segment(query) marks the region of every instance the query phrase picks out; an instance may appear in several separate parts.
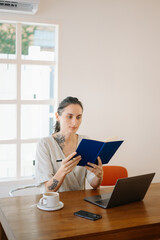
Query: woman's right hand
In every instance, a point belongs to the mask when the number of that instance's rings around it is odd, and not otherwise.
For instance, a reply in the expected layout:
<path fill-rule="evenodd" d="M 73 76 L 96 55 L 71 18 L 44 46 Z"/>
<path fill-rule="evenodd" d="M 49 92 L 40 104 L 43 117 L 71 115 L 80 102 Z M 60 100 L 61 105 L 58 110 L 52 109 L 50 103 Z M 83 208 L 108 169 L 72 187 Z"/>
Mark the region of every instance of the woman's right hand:
<path fill-rule="evenodd" d="M 77 165 L 81 159 L 81 156 L 79 155 L 75 157 L 74 156 L 78 153 L 74 152 L 73 153 L 69 155 L 69 156 L 62 160 L 62 164 L 60 168 L 62 172 L 66 175 L 72 171 Z"/>
<path fill-rule="evenodd" d="M 81 156 L 80 155 L 75 157 L 74 156 L 78 153 L 74 152 L 73 153 L 69 155 L 69 156 L 62 160 L 61 166 L 56 173 L 50 180 L 45 183 L 46 190 L 49 191 L 57 191 L 62 184 L 65 177 L 68 173 L 70 173 L 79 162 L 81 160 Z"/>

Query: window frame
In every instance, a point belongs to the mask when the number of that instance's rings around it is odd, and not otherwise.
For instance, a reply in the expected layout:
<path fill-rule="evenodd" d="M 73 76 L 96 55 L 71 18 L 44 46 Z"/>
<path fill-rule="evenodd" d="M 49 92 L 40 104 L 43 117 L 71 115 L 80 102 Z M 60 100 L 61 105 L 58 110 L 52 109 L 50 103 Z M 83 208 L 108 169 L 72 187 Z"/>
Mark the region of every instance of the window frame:
<path fill-rule="evenodd" d="M 12 21 L 4 21 L 0 20 L 1 23 L 5 23 L 16 24 L 16 58 L 14 59 L 10 59 L 0 58 L 0 64 L 12 64 L 16 65 L 17 77 L 17 83 L 16 81 L 17 89 L 17 98 L 12 100 L 8 99 L 10 100 L 4 99 L 6 100 L 0 100 L 0 104 L 12 104 L 16 105 L 17 109 L 17 137 L 16 139 L 6 140 L 0 140 L 0 144 L 16 144 L 17 152 L 16 173 L 16 177 L 11 177 L 1 178 L 0 176 L 0 182 L 18 180 L 23 180 L 28 179 L 30 180 L 34 178 L 34 176 L 30 177 L 22 177 L 21 174 L 21 145 L 25 143 L 37 143 L 39 139 L 40 138 L 21 139 L 21 105 L 38 105 L 36 104 L 44 105 L 48 105 L 46 106 L 53 105 L 54 107 L 54 112 L 57 105 L 58 91 L 58 51 L 59 29 L 59 24 L 43 23 L 39 22 L 39 23 L 20 21 L 22 22 Z M 22 41 L 21 40 L 22 28 L 21 28 L 23 24 L 33 25 L 48 26 L 54 26 L 55 28 L 55 57 L 54 61 L 38 60 L 34 60 L 22 59 L 21 56 L 21 50 L 22 44 L 21 46 Z M 42 100 L 35 99 L 33 100 L 22 100 L 21 97 L 21 66 L 23 65 L 34 65 L 53 66 L 55 70 L 54 79 L 54 99 Z"/>

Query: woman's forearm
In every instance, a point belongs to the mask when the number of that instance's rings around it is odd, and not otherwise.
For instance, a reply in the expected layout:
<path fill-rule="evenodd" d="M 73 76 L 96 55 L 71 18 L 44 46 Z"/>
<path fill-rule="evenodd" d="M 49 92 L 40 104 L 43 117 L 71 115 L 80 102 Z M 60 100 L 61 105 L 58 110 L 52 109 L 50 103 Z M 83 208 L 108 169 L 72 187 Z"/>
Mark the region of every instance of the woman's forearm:
<path fill-rule="evenodd" d="M 45 183 L 45 185 L 46 191 L 50 191 L 55 192 L 59 189 L 63 182 L 65 177 L 65 173 L 62 172 L 60 168 L 55 175 L 48 181 Z"/>
<path fill-rule="evenodd" d="M 74 157 L 76 154 L 76 152 L 75 152 L 71 154 L 62 161 L 62 165 L 61 166 L 56 173 L 50 180 L 45 183 L 46 191 L 57 191 L 59 189 L 63 182 L 66 175 L 72 171 L 81 159 L 81 156 Z"/>
<path fill-rule="evenodd" d="M 96 176 L 92 179 L 92 180 L 90 184 L 92 188 L 93 187 L 95 189 L 99 187 L 103 179 L 103 177 L 99 178 Z"/>
<path fill-rule="evenodd" d="M 89 165 L 84 167 L 86 167 L 86 169 L 95 174 L 95 176 L 92 180 L 90 184 L 92 187 L 96 189 L 98 187 L 99 187 L 103 179 L 103 169 L 102 162 L 100 158 L 101 157 L 96 158 L 98 159 L 98 164 L 99 165 L 88 162 L 87 164 Z"/>

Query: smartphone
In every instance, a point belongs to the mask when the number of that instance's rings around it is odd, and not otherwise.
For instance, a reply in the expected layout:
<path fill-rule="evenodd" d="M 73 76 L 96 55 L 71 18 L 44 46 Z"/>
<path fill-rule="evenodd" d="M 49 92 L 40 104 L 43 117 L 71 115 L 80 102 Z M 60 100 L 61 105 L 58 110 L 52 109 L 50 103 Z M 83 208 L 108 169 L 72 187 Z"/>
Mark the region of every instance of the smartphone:
<path fill-rule="evenodd" d="M 88 211 L 80 210 L 81 211 L 74 212 L 74 215 L 84 218 L 95 221 L 96 220 L 100 219 L 101 218 L 103 217 L 101 215 L 89 212 Z"/>

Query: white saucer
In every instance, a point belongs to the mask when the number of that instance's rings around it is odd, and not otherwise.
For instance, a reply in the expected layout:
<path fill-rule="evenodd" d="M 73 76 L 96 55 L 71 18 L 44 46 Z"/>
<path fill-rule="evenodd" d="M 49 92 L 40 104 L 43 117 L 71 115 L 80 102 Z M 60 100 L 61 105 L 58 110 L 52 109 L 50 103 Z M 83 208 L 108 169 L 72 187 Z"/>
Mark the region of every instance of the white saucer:
<path fill-rule="evenodd" d="M 54 207 L 55 208 L 47 207 L 43 206 L 38 203 L 37 206 L 39 209 L 47 211 L 53 211 L 58 210 L 62 208 L 63 208 L 64 204 L 64 203 L 60 201 L 58 206 Z"/>

